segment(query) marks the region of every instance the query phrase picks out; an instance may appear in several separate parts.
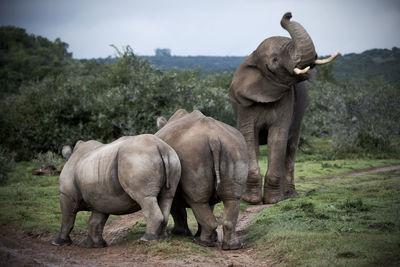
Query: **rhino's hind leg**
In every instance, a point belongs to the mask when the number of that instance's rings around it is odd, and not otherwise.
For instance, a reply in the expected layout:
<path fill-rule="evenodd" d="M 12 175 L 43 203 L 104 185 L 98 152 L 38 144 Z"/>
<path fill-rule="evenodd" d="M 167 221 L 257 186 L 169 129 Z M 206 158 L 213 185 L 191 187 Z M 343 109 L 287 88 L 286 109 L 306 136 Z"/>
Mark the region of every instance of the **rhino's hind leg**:
<path fill-rule="evenodd" d="M 166 230 L 168 222 L 169 216 L 171 210 L 171 206 L 173 201 L 173 198 L 168 198 L 161 194 L 161 196 L 159 198 L 159 206 L 161 210 L 163 216 L 163 220 L 157 232 L 157 235 L 161 238 L 163 239 L 167 237 L 167 232 Z"/>
<path fill-rule="evenodd" d="M 158 232 L 164 220 L 164 217 L 162 212 L 161 211 L 156 197 L 145 197 L 139 201 L 138 201 L 143 211 L 143 213 L 146 219 L 146 230 L 145 234 L 141 237 L 140 241 L 154 241 L 159 240 L 159 237 Z"/>
<path fill-rule="evenodd" d="M 74 224 L 77 212 L 76 205 L 77 207 L 76 202 L 64 194 L 60 194 L 60 204 L 62 216 L 62 222 L 59 234 L 58 234 L 52 242 L 53 245 L 60 246 L 73 244 L 70 238 L 70 232 L 72 231 Z"/>
<path fill-rule="evenodd" d="M 198 227 L 197 231 L 195 235 L 195 237 L 199 237 L 201 234 L 201 226 L 198 222 Z M 214 241 L 217 242 L 218 240 L 218 234 L 216 230 L 214 230 Z M 210 208 L 213 213 L 214 210 L 214 205 L 210 205 Z"/>
<path fill-rule="evenodd" d="M 241 248 L 243 245 L 241 241 L 238 238 L 236 234 L 236 227 L 238 215 L 239 214 L 240 202 L 239 200 L 228 200 L 224 202 L 224 210 L 223 233 L 223 238 L 222 249 L 226 250 L 237 249 Z"/>
<path fill-rule="evenodd" d="M 104 240 L 102 235 L 104 228 L 104 226 L 109 216 L 109 214 L 100 213 L 95 211 L 93 211 L 89 219 L 88 226 L 88 236 L 85 242 L 84 241 L 84 246 L 89 248 L 96 247 L 106 247 L 107 245 L 106 241 Z"/>
<path fill-rule="evenodd" d="M 201 231 L 200 236 L 194 239 L 195 243 L 203 246 L 207 246 L 211 247 L 216 246 L 215 235 L 215 231 L 218 225 L 218 224 L 214 216 L 208 203 L 190 203 L 190 205 L 198 222 L 201 226 Z"/>

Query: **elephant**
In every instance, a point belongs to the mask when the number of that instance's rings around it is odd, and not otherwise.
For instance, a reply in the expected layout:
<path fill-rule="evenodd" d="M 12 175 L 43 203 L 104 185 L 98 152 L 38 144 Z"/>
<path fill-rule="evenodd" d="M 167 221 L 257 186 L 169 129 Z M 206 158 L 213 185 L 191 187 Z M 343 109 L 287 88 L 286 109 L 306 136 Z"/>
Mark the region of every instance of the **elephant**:
<path fill-rule="evenodd" d="M 213 213 L 213 205 L 221 201 L 224 205 L 223 234 L 222 246 L 224 250 L 242 248 L 242 242 L 237 238 L 235 229 L 239 212 L 240 201 L 244 188 L 248 170 L 248 160 L 246 142 L 238 130 L 226 124 L 204 115 L 198 110 L 189 113 L 182 108 L 174 113 L 168 121 L 164 118 L 158 118 L 157 123 L 160 129 L 155 135 L 171 146 L 177 153 L 181 162 L 182 171 L 181 177 L 171 210 L 171 214 L 174 220 L 173 234 L 191 236 L 187 221 L 186 207 L 192 209 L 199 226 L 194 239 L 195 243 L 205 246 L 215 246 L 218 239 L 216 231 L 218 224 Z"/>
<path fill-rule="evenodd" d="M 276 203 L 286 198 L 292 197 L 297 195 L 294 182 L 294 164 L 299 141 L 302 122 L 308 99 L 308 93 L 305 81 L 315 77 L 315 66 L 328 63 L 337 56 L 339 52 L 327 59 L 318 60 L 313 42 L 304 28 L 297 22 L 291 21 L 292 15 L 289 11 L 281 18 L 281 26 L 289 32 L 291 38 L 276 36 L 265 39 L 240 65 L 235 72 L 229 90 L 229 97 L 235 112 L 237 128 L 245 138 L 249 154 L 249 171 L 244 194 L 242 199 L 250 204 L 269 203 Z M 258 163 L 259 145 L 268 144 L 268 169 L 265 176 L 264 185 L 264 193 L 262 196 L 262 178 Z"/>
<path fill-rule="evenodd" d="M 69 235 L 74 225 L 77 212 L 84 210 L 92 212 L 88 222 L 88 236 L 84 243 L 84 247 L 106 247 L 107 243 L 102 236 L 104 226 L 110 214 L 119 215 L 132 213 L 142 209 L 147 224 L 145 233 L 140 240 L 145 241 L 158 240 L 165 237 L 168 220 L 172 203 L 181 174 L 181 168 L 179 159 L 175 151 L 163 141 L 153 135 L 146 134 L 142 135 L 122 137 L 109 144 L 105 144 L 92 140 L 86 142 L 78 141 L 72 152 L 67 148 L 63 149 L 63 154 L 70 156 L 61 173 L 59 187 L 62 218 L 62 225 L 59 233 L 52 242 L 53 245 L 70 245 L 72 242 Z"/>

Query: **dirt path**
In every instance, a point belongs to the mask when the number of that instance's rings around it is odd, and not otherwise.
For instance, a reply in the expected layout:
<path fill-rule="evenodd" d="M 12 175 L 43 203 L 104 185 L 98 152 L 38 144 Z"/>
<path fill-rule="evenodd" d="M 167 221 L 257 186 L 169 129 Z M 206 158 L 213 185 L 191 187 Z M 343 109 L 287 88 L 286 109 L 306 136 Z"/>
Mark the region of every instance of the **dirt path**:
<path fill-rule="evenodd" d="M 144 254 L 133 254 L 129 246 L 120 238 L 130 231 L 130 227 L 143 218 L 142 212 L 121 216 L 113 221 L 104 228 L 104 237 L 110 247 L 98 249 L 87 249 L 80 246 L 86 235 L 85 233 L 75 233 L 72 237 L 74 244 L 66 247 L 60 247 L 52 246 L 50 243 L 53 236 L 47 233 L 42 233 L 34 235 L 25 233 L 14 229 L 0 228 L 0 266 L 255 266 L 271 266 L 276 265 L 272 262 L 259 262 L 254 258 L 255 250 L 253 253 L 254 248 L 248 247 L 239 250 L 231 251 L 222 251 L 219 247 L 209 249 L 217 256 L 212 258 L 191 255 L 184 259 L 164 259 L 166 255 L 152 256 Z M 248 207 L 245 212 L 241 212 L 238 219 L 237 230 L 239 238 L 244 239 L 246 234 L 245 230 L 255 216 L 261 211 L 274 205 L 259 205 Z M 363 175 L 400 169 L 400 164 L 390 166 L 357 171 L 336 176 L 324 177 L 326 179 L 333 179 Z M 219 245 L 222 238 L 222 227 L 218 226 Z"/>

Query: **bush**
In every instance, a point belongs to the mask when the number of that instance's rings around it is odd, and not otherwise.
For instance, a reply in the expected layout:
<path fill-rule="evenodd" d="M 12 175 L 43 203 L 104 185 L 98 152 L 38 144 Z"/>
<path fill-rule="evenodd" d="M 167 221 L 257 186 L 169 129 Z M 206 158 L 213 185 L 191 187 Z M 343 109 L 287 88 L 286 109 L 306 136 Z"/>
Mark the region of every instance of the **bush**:
<path fill-rule="evenodd" d="M 42 168 L 42 169 L 48 166 L 52 166 L 56 167 L 56 168 L 61 166 L 65 163 L 65 159 L 63 159 L 60 155 L 50 151 L 46 152 L 48 153 L 40 153 L 35 156 L 32 161 L 35 166 L 35 168 Z"/>
<path fill-rule="evenodd" d="M 375 153 L 378 151 L 388 151 L 393 150 L 392 142 L 400 132 L 400 125 L 396 122 L 400 116 L 400 87 L 393 86 L 386 83 L 382 79 L 377 79 L 370 83 L 363 81 L 348 81 L 342 85 L 324 81 L 318 81 L 314 84 L 310 86 L 310 103 L 308 107 L 304 122 L 305 133 L 310 135 L 319 136 L 331 136 L 334 141 L 334 145 L 337 153 L 359 153 L 368 152 Z"/>
<path fill-rule="evenodd" d="M 224 74 L 202 77 L 199 70 L 175 71 L 162 71 L 151 66 L 149 62 L 136 56 L 129 46 L 123 52 L 117 51 L 117 57 L 114 62 L 101 64 L 91 61 L 77 61 L 64 70 L 62 75 L 46 78 L 41 81 L 26 85 L 21 94 L 8 97 L 0 108 L 0 114 L 4 114 L 0 119 L 0 138 L 6 148 L 10 151 L 15 151 L 18 160 L 27 160 L 39 153 L 51 151 L 59 154 L 62 144 L 73 144 L 79 140 L 97 140 L 103 142 L 109 142 L 122 136 L 156 132 L 156 118 L 161 115 L 169 117 L 179 108 L 184 108 L 190 111 L 198 109 L 207 115 L 217 119 L 233 123 L 233 112 L 226 92 L 230 81 L 230 74 Z"/>
<path fill-rule="evenodd" d="M 10 159 L 10 156 L 5 153 L 1 148 L 0 151 L 0 183 L 2 183 L 8 180 L 8 173 L 12 171 L 15 167 L 15 161 L 12 159 Z"/>

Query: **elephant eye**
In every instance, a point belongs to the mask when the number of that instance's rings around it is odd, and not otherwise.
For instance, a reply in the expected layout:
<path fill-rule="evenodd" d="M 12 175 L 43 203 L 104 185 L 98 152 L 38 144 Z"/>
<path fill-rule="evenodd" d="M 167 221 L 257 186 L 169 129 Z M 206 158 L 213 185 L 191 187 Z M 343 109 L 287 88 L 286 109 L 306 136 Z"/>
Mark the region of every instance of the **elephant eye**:
<path fill-rule="evenodd" d="M 278 58 L 276 57 L 275 58 L 274 56 L 273 61 L 275 64 L 278 60 Z"/>

